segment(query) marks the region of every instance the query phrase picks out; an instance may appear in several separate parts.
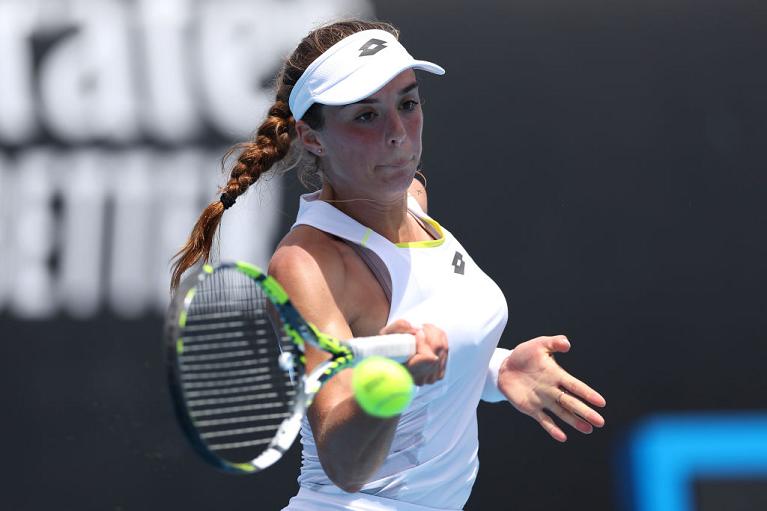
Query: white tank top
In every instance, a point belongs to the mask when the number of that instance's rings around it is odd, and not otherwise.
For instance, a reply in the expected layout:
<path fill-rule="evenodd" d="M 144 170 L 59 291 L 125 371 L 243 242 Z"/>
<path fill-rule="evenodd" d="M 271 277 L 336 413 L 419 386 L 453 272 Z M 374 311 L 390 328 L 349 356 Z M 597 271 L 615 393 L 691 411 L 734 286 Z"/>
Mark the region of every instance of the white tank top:
<path fill-rule="evenodd" d="M 484 392 L 489 400 L 499 400 L 494 384 L 486 385 L 489 364 L 494 353 L 508 316 L 506 301 L 500 289 L 478 266 L 451 233 L 425 214 L 413 197 L 408 197 L 408 208 L 413 215 L 432 228 L 439 239 L 410 243 L 395 244 L 318 198 L 319 192 L 302 196 L 295 226 L 308 225 L 371 250 L 385 265 L 391 280 L 391 305 L 387 324 L 402 317 L 415 325 L 431 323 L 447 332 L 449 352 L 445 377 L 435 384 L 417 387 L 412 402 L 400 418 L 389 454 L 380 469 L 357 494 L 345 493 L 330 481 L 321 467 L 308 419 L 304 418 L 302 426 L 303 463 L 298 481 L 301 489 L 286 509 L 291 511 L 347 509 L 364 510 L 458 510 L 465 506 L 478 470 L 478 445 L 476 407 Z"/>

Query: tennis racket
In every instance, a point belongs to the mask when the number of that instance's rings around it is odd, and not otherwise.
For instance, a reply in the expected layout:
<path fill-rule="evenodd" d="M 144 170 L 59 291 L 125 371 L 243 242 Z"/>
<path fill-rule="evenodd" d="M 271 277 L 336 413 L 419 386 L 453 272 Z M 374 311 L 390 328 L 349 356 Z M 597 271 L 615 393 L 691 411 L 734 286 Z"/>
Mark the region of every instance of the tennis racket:
<path fill-rule="evenodd" d="M 182 282 L 171 304 L 167 319 L 165 337 L 170 388 L 177 417 L 188 439 L 202 458 L 218 468 L 235 473 L 255 473 L 272 465 L 287 451 L 298 434 L 302 417 L 320 387 L 338 372 L 371 355 L 380 355 L 403 361 L 415 354 L 415 337 L 409 334 L 394 334 L 341 341 L 323 333 L 302 318 L 279 283 L 257 267 L 243 262 L 234 262 L 213 266 L 205 265 L 200 272 Z M 310 374 L 306 374 L 304 348 L 307 343 L 333 355 Z"/>

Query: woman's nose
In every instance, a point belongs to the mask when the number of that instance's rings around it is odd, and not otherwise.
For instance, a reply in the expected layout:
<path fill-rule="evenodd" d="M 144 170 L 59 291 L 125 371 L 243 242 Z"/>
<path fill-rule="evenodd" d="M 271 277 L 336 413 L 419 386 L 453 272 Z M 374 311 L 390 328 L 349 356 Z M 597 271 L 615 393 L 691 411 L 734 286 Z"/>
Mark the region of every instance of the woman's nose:
<path fill-rule="evenodd" d="M 402 120 L 398 114 L 396 114 L 391 116 L 391 120 L 389 124 L 389 128 L 387 136 L 388 143 L 392 145 L 400 145 L 404 141 L 406 136 L 406 132 L 404 124 Z"/>

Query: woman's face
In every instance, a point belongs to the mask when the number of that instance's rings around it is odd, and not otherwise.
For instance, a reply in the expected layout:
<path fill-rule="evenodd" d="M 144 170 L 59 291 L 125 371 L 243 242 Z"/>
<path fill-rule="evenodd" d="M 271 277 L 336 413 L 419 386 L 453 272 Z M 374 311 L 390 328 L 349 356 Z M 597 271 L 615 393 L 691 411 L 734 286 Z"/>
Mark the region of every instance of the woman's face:
<path fill-rule="evenodd" d="M 410 69 L 399 74 L 380 90 L 366 99 L 347 106 L 323 106 L 324 125 L 321 130 L 313 132 L 315 137 L 303 137 L 305 145 L 316 154 L 321 147 L 320 160 L 323 173 L 339 198 L 369 198 L 383 201 L 400 199 L 411 183 L 421 156 L 421 141 L 423 118 L 414 70 Z"/>

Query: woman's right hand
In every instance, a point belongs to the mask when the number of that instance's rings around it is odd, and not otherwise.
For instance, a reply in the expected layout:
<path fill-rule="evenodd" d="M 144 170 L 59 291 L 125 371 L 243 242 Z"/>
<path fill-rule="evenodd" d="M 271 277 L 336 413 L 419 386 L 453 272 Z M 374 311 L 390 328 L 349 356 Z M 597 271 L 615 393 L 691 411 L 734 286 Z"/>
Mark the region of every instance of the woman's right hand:
<path fill-rule="evenodd" d="M 404 319 L 399 319 L 388 325 L 381 330 L 380 334 L 403 333 L 409 333 L 414 335 L 416 339 L 416 353 L 411 357 L 404 364 L 410 372 L 416 385 L 432 384 L 444 377 L 449 348 L 447 337 L 444 331 L 431 324 L 424 324 L 422 328 L 416 328 Z"/>

